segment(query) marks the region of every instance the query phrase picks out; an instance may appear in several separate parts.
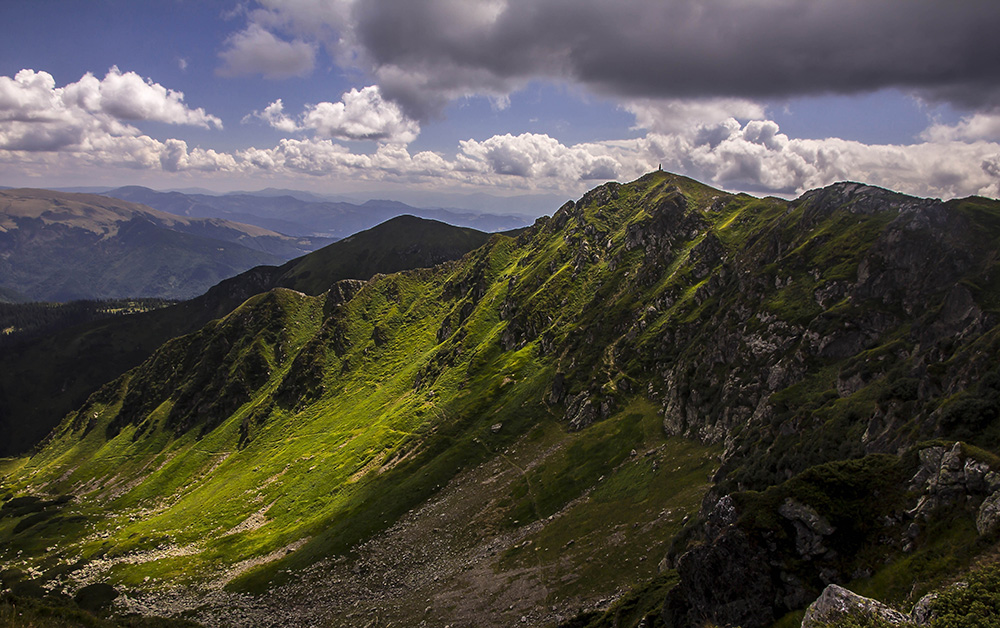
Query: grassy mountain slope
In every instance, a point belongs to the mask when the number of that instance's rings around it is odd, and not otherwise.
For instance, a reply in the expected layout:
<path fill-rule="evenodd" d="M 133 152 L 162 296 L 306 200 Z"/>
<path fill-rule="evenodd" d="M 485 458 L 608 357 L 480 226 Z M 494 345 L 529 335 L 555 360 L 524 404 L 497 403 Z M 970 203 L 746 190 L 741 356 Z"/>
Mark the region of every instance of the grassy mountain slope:
<path fill-rule="evenodd" d="M 188 298 L 200 294 L 217 282 L 256 265 L 281 262 L 314 249 L 317 245 L 308 239 L 288 237 L 262 228 L 215 219 L 194 219 L 175 216 L 139 205 L 93 195 L 23 189 L 0 191 L 0 275 L 5 289 L 17 291 L 23 300 L 56 301 L 91 298 L 138 297 Z"/>
<path fill-rule="evenodd" d="M 225 316 L 252 295 L 280 286 L 311 294 L 320 294 L 341 279 L 367 279 L 376 274 L 427 266 L 458 257 L 484 243 L 489 236 L 481 232 L 405 216 L 394 219 L 278 267 L 261 266 L 220 283 L 198 298 L 159 310 L 101 320 L 59 331 L 52 335 L 5 347 L 0 356 L 0 410 L 0 456 L 26 452 L 46 435 L 66 413 L 79 406 L 97 388 L 142 362 L 159 346 L 173 337 L 196 331 L 211 320 Z"/>
<path fill-rule="evenodd" d="M 993 278 L 1000 203 L 980 198 L 940 204 L 846 182 L 788 201 L 727 194 L 682 177 L 656 172 L 627 185 L 603 185 L 515 238 L 498 235 L 457 262 L 333 286 L 315 297 L 281 288 L 253 297 L 223 319 L 168 343 L 68 416 L 35 456 L 6 463 L 0 561 L 54 587 L 107 579 L 158 611 L 192 610 L 201 619 L 251 626 L 262 618 L 285 625 L 369 623 L 372 613 L 396 624 L 545 625 L 770 625 L 811 602 L 826 582 L 855 582 L 902 600 L 995 547 L 989 504 L 999 500 L 997 310 L 1000 302 Z"/>

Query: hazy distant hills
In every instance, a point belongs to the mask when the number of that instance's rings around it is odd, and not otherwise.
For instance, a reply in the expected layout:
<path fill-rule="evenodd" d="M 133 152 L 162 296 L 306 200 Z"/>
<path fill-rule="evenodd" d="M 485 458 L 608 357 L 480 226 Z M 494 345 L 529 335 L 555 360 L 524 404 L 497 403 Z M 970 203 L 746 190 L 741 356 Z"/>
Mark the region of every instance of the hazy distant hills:
<path fill-rule="evenodd" d="M 0 298 L 7 300 L 63 301 L 88 298 L 153 297 L 180 299 L 196 296 L 223 279 L 260 264 L 278 264 L 329 243 L 331 239 L 287 236 L 264 228 L 224 220 L 184 217 L 103 196 L 32 189 L 0 190 Z"/>
<path fill-rule="evenodd" d="M 138 186 L 128 186 L 108 191 L 103 194 L 111 197 L 144 204 L 159 210 L 182 216 L 206 218 L 220 218 L 255 225 L 296 236 L 316 236 L 341 238 L 376 225 L 399 215 L 411 215 L 488 232 L 501 231 L 526 226 L 532 219 L 515 213 L 515 207 L 506 215 L 457 210 L 416 208 L 396 201 L 371 200 L 361 204 L 322 200 L 318 197 L 301 193 L 283 193 L 280 189 L 272 193 L 239 193 L 223 195 L 189 194 L 178 192 L 161 192 Z"/>

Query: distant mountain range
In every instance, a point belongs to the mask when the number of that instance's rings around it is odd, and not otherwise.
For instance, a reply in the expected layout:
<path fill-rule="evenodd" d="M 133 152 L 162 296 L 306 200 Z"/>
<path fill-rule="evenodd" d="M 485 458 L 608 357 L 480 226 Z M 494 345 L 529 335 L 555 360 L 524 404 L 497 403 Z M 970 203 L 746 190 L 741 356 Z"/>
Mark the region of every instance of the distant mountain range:
<path fill-rule="evenodd" d="M 365 194 L 358 193 L 324 194 L 284 188 L 266 188 L 254 191 L 237 191 L 222 193 L 197 187 L 189 188 L 162 190 L 163 194 L 175 192 L 190 195 L 225 196 L 251 196 L 266 197 L 289 196 L 308 202 L 330 202 L 360 205 L 372 200 L 400 202 L 412 206 L 414 210 L 425 209 L 445 209 L 459 214 L 476 213 L 485 213 L 525 218 L 529 222 L 539 216 L 549 214 L 566 200 L 563 196 L 554 194 L 526 194 L 510 196 L 499 196 L 483 193 L 462 193 L 409 190 L 387 191 Z M 106 186 L 77 186 L 56 189 L 67 192 L 105 194 L 117 189 Z M 1 185 L 0 189 L 9 189 Z"/>
<path fill-rule="evenodd" d="M 288 236 L 263 228 L 221 219 L 184 217 L 103 196 L 32 189 L 0 190 L 0 297 L 5 300 L 64 301 L 76 299 L 131 297 L 155 297 L 182 299 L 196 296 L 222 280 L 260 264 L 278 264 L 332 242 L 330 238 Z"/>
<path fill-rule="evenodd" d="M 138 186 L 128 186 L 105 191 L 106 196 L 144 204 L 159 210 L 182 216 L 204 218 L 219 218 L 258 226 L 294 236 L 312 236 L 341 238 L 374 226 L 396 216 L 407 214 L 488 232 L 502 231 L 525 226 L 534 220 L 525 215 L 485 213 L 462 210 L 417 208 L 396 201 L 370 200 L 362 204 L 325 200 L 320 197 L 306 193 L 278 190 L 220 195 L 161 192 Z"/>

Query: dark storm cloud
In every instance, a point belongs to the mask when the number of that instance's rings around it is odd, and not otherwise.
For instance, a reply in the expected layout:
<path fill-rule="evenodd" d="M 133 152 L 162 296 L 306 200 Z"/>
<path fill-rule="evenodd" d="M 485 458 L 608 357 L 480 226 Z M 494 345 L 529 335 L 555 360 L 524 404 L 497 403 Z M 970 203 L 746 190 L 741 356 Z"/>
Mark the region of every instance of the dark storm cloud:
<path fill-rule="evenodd" d="M 1000 3 L 995 0 L 623 0 L 519 0 L 474 2 L 454 0 L 374 0 L 356 4 L 353 16 L 356 43 L 369 54 L 386 94 L 401 101 L 411 114 L 422 116 L 461 93 L 503 92 L 539 76 L 582 83 L 599 92 L 626 97 L 733 97 L 770 98 L 829 93 L 849 94 L 893 87 L 969 107 L 986 107 L 1000 92 L 1000 36 Z"/>

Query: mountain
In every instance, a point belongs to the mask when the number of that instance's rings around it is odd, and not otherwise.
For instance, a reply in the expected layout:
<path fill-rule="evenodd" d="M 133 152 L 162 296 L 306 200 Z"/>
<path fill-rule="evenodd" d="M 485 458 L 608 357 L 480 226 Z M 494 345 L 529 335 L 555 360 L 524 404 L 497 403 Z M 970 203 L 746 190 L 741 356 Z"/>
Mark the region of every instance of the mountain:
<path fill-rule="evenodd" d="M 680 176 L 656 171 L 628 184 L 602 185 L 513 237 L 498 234 L 460 259 L 427 268 L 336 283 L 314 296 L 280 286 L 253 296 L 224 317 L 163 345 L 141 364 L 103 387 L 63 419 L 32 456 L 3 463 L 0 554 L 11 588 L 73 592 L 87 584 L 109 584 L 125 594 L 118 611 L 182 615 L 210 625 L 745 626 L 798 626 L 806 608 L 834 583 L 908 610 L 929 591 L 943 590 L 940 600 L 923 599 L 919 610 L 946 614 L 961 590 L 940 588 L 968 575 L 964 609 L 985 615 L 997 600 L 977 566 L 996 561 L 1000 528 L 1000 286 L 997 282 L 1000 201 L 919 199 L 856 183 L 840 183 L 788 200 L 728 194 Z"/>
<path fill-rule="evenodd" d="M 105 192 L 110 197 L 146 204 L 159 210 L 182 216 L 209 218 L 220 218 L 242 222 L 293 235 L 343 238 L 400 215 L 411 215 L 484 231 L 502 231 L 525 226 L 530 220 L 512 210 L 501 215 L 458 210 L 420 209 L 393 201 L 371 200 L 359 205 L 345 202 L 319 201 L 315 197 L 298 194 L 233 193 L 224 195 L 186 194 L 178 192 L 158 192 L 144 187 L 130 186 Z"/>
<path fill-rule="evenodd" d="M 376 198 L 404 203 L 415 208 L 438 209 L 450 210 L 461 214 L 478 213 L 509 215 L 533 219 L 548 212 L 564 200 L 561 196 L 549 194 L 536 194 L 505 196 L 498 196 L 482 193 L 472 193 L 468 194 L 411 190 L 401 190 L 391 191 L 385 190 L 372 193 Z M 273 197 L 278 196 L 291 196 L 305 201 L 316 202 L 338 202 L 360 204 L 373 200 L 371 196 L 363 196 L 359 194 L 317 194 L 296 190 L 277 188 L 267 188 L 256 191 L 237 191 L 229 194 Z M 186 190 L 177 190 L 182 192 L 193 193 Z"/>
<path fill-rule="evenodd" d="M 376 274 L 430 266 L 459 257 L 486 242 L 490 235 L 473 230 L 403 215 L 283 265 L 257 267 L 213 286 L 204 295 L 169 307 L 153 308 L 145 304 L 142 309 L 153 310 L 126 316 L 103 317 L 90 323 L 58 330 L 47 336 L 18 341 L 16 314 L 30 316 L 35 309 L 65 310 L 68 317 L 82 304 L 68 304 L 60 308 L 34 304 L 8 306 L 11 332 L 0 343 L 0 408 L 0 457 L 24 453 L 41 440 L 66 414 L 84 402 L 97 388 L 142 362 L 160 345 L 172 338 L 198 330 L 213 319 L 223 317 L 253 295 L 280 286 L 317 296 L 342 279 L 367 279 Z M 94 316 L 90 307 L 82 316 Z"/>
<path fill-rule="evenodd" d="M 136 204 L 94 195 L 27 189 L 0 191 L 0 288 L 17 293 L 20 300 L 63 301 L 78 299 L 137 297 L 187 298 L 198 295 L 216 283 L 256 265 L 278 263 L 311 250 L 328 241 L 289 237 L 262 228 L 220 220 L 183 218 Z"/>

